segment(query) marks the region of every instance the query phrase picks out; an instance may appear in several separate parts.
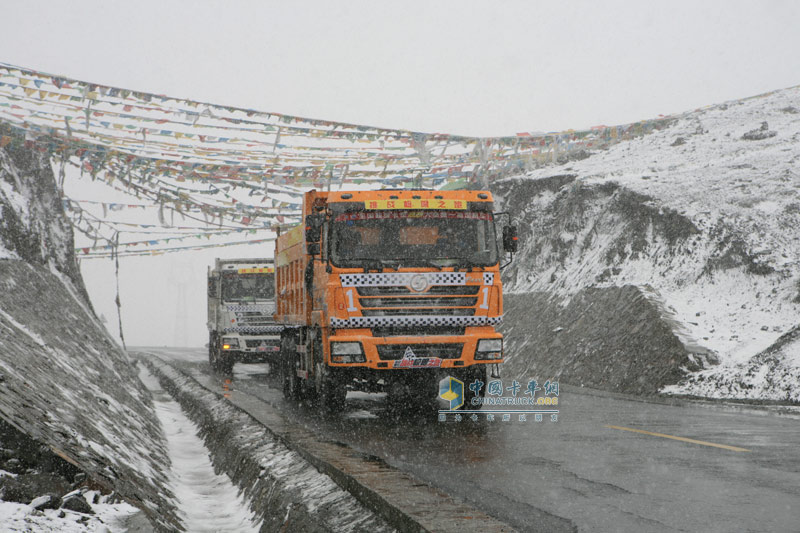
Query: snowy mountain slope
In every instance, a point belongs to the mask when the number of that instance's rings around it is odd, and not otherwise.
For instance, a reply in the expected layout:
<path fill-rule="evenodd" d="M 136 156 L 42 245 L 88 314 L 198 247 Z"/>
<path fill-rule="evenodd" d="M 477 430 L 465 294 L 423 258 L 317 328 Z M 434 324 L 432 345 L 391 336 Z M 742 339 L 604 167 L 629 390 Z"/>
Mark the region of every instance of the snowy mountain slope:
<path fill-rule="evenodd" d="M 62 201 L 57 189 L 50 163 L 50 154 L 31 148 L 25 148 L 21 137 L 12 136 L 18 142 L 0 150 L 0 258 L 19 258 L 31 263 L 47 265 L 66 276 L 88 303 L 88 298 L 73 253 L 73 232 L 70 222 L 63 214 Z"/>
<path fill-rule="evenodd" d="M 747 390 L 747 396 L 800 400 L 800 367 L 791 362 L 798 344 L 786 343 L 783 350 L 768 351 L 773 359 L 757 356 L 800 322 L 800 171 L 800 88 L 791 88 L 770 94 L 702 109 L 679 116 L 669 128 L 613 146 L 586 159 L 541 169 L 498 183 L 497 190 L 522 226 L 523 248 L 506 275 L 507 287 L 515 293 L 544 293 L 564 308 L 577 293 L 587 288 L 639 287 L 685 347 L 686 359 L 706 367 L 718 360 L 720 364 L 703 370 L 698 376 L 690 376 L 668 391 L 704 395 L 741 395 L 741 391 L 717 377 L 763 372 L 765 361 L 783 357 L 780 371 L 791 377 L 791 392 L 768 385 L 768 376 Z M 627 363 L 635 355 L 623 353 L 617 360 Z"/>
<path fill-rule="evenodd" d="M 162 431 L 154 415 L 150 395 L 138 379 L 136 370 L 127 355 L 118 347 L 92 313 L 73 255 L 71 227 L 63 214 L 48 157 L 25 148 L 24 141 L 18 138 L 0 151 L 0 331 L 0 418 L 78 465 L 96 481 L 143 508 L 156 525 L 164 530 L 173 529 L 178 522 L 164 473 L 168 464 Z"/>

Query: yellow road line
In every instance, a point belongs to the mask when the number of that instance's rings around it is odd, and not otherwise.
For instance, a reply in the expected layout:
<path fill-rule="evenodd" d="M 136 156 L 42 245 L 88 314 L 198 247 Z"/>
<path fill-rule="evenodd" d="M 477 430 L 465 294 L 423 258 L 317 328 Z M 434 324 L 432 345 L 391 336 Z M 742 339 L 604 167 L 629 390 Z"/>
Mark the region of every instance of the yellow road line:
<path fill-rule="evenodd" d="M 738 452 L 749 452 L 752 450 L 728 445 L 714 443 L 682 437 L 631 428 L 609 425 L 604 427 L 620 430 L 671 439 L 680 441 L 708 446 L 715 447 Z"/>

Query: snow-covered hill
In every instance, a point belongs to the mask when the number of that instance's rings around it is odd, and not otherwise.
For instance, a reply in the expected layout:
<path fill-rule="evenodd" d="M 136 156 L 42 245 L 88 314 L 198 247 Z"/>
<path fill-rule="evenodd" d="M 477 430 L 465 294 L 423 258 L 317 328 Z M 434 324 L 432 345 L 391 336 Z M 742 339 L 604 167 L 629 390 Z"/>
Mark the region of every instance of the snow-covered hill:
<path fill-rule="evenodd" d="M 553 329 L 563 336 L 581 313 L 578 308 L 548 324 L 552 329 L 534 336 L 523 334 L 531 355 L 516 354 L 513 369 L 539 370 L 589 385 L 604 386 L 604 382 L 557 364 L 575 357 L 575 346 L 582 346 L 584 371 L 600 358 L 613 374 L 629 368 L 642 355 L 624 347 L 632 339 L 650 339 L 650 344 L 662 343 L 669 335 L 653 334 L 653 324 L 615 323 L 616 333 L 626 339 L 609 350 L 597 348 L 597 323 L 617 318 L 626 309 L 624 301 L 607 308 L 586 299 L 585 290 L 606 291 L 625 286 L 637 287 L 684 349 L 650 356 L 642 367 L 673 367 L 683 377 L 659 382 L 665 392 L 710 396 L 800 400 L 800 343 L 796 334 L 779 338 L 800 323 L 800 98 L 800 87 L 706 108 L 676 117 L 670 127 L 614 146 L 591 157 L 504 180 L 496 186 L 507 207 L 518 216 L 523 236 L 523 249 L 505 275 L 507 286 L 518 298 L 531 293 L 549 304 L 531 309 L 527 316 L 575 307 L 576 296 L 583 299 L 586 313 L 598 313 L 595 320 L 580 332 L 572 328 L 564 344 L 573 350 L 559 349 Z M 527 314 L 512 303 L 511 318 Z"/>
<path fill-rule="evenodd" d="M 24 140 L 15 136 L 11 144 L 0 149 L 0 418 L 87 472 L 94 483 L 118 494 L 143 509 L 160 530 L 175 530 L 178 521 L 165 473 L 169 467 L 162 430 L 153 412 L 151 397 L 138 378 L 135 366 L 108 334 L 92 312 L 73 256 L 72 229 L 64 215 L 48 155 L 25 145 Z"/>

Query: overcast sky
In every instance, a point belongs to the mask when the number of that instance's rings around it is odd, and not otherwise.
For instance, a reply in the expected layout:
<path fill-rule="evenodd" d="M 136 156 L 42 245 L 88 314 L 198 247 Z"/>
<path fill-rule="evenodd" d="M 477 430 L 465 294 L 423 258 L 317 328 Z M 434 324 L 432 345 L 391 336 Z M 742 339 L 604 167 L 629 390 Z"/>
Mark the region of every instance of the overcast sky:
<path fill-rule="evenodd" d="M 522 1 L 299 2 L 295 1 L 45 1 L 4 0 L 0 5 L 0 62 L 118 87 L 280 113 L 384 127 L 479 136 L 513 135 L 525 131 L 557 131 L 628 123 L 800 84 L 800 1 Z M 205 270 L 215 256 L 272 256 L 272 247 L 243 246 L 120 261 L 124 324 L 129 344 L 203 345 L 207 338 L 205 323 Z M 81 267 L 96 309 L 108 318 L 109 329 L 116 331 L 113 263 L 107 260 L 84 261 Z M 76 176 L 67 192 L 75 198 L 106 199 Z"/>
<path fill-rule="evenodd" d="M 4 1 L 0 10 L 0 61 L 90 81 L 150 92 L 297 115 L 421 131 L 488 136 L 626 123 L 800 84 L 800 2 L 794 1 L 503 1 L 338 1 L 135 1 Z"/>

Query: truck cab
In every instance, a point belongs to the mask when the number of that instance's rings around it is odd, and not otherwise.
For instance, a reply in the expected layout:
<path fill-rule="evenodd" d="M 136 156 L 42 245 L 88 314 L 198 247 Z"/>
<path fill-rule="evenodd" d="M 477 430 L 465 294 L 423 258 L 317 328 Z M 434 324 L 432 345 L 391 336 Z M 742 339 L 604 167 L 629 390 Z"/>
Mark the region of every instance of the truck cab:
<path fill-rule="evenodd" d="M 273 316 L 275 310 L 274 285 L 274 260 L 265 258 L 221 259 L 217 258 L 213 268 L 208 268 L 208 303 L 209 361 L 214 371 L 230 373 L 235 363 L 268 362 L 279 352 L 281 327 L 276 325 Z"/>

